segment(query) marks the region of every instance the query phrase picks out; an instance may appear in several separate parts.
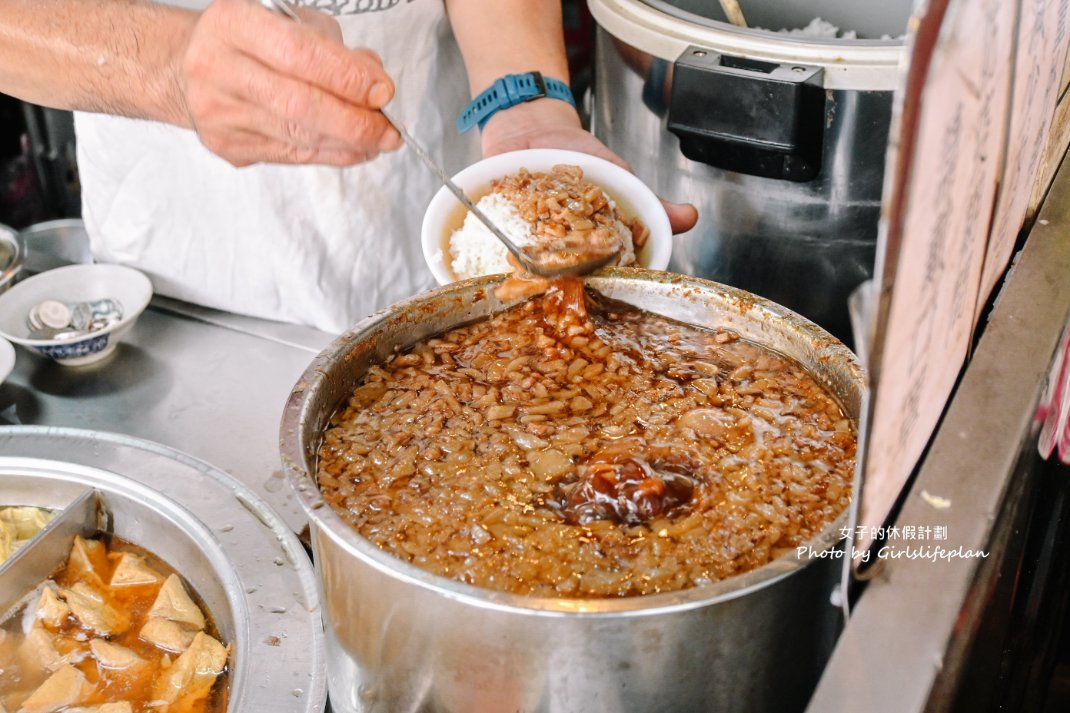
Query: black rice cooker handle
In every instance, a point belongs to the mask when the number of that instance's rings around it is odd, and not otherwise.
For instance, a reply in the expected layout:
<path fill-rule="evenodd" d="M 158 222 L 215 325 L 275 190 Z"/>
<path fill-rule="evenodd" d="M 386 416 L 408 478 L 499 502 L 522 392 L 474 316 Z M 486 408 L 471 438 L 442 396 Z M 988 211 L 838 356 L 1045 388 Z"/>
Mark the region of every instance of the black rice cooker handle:
<path fill-rule="evenodd" d="M 800 182 L 812 180 L 820 172 L 825 111 L 823 68 L 796 64 L 780 64 L 718 54 L 698 47 L 689 47 L 674 63 L 668 121 L 668 129 L 680 138 L 681 152 L 689 159 L 739 173 Z"/>

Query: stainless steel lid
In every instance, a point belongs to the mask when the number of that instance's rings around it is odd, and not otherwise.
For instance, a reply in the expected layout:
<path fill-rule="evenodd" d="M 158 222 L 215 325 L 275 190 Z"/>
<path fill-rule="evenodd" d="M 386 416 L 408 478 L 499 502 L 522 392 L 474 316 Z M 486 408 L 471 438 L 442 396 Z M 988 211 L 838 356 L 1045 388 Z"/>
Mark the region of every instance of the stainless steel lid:
<path fill-rule="evenodd" d="M 718 3 L 698 0 L 588 0 L 589 7 L 598 24 L 617 39 L 649 55 L 673 62 L 690 47 L 703 48 L 713 52 L 777 63 L 792 63 L 823 68 L 825 89 L 890 91 L 896 88 L 899 64 L 905 52 L 904 41 L 898 37 L 904 33 L 913 2 L 900 0 L 884 3 L 878 12 L 873 3 L 855 3 L 818 0 L 760 4 L 743 3 L 742 8 L 749 23 L 773 29 L 804 25 L 821 14 L 821 8 L 837 7 L 838 13 L 824 17 L 846 29 L 857 29 L 867 36 L 870 28 L 881 29 L 871 36 L 879 38 L 886 33 L 895 39 L 865 39 L 853 40 L 809 38 L 763 30 L 741 28 L 722 22 Z"/>
<path fill-rule="evenodd" d="M 325 660 L 318 591 L 311 565 L 296 537 L 262 501 L 236 480 L 205 463 L 161 445 L 123 436 L 83 430 L 35 427 L 0 427 L 0 503 L 62 508 L 87 486 L 97 489 L 111 514 L 111 531 L 163 558 L 188 580 L 207 605 L 224 639 L 234 645 L 228 712 L 320 713 L 326 704 Z"/>

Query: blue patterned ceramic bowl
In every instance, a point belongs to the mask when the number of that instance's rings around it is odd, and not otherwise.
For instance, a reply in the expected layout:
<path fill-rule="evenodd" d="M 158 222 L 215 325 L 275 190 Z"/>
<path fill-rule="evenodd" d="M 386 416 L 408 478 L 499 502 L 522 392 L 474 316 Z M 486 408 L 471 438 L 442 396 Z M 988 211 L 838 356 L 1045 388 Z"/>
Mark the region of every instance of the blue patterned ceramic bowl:
<path fill-rule="evenodd" d="M 148 304 L 153 292 L 151 282 L 144 274 L 134 269 L 117 265 L 91 264 L 62 267 L 47 271 L 21 281 L 0 297 L 0 336 L 68 366 L 86 365 L 100 360 L 111 354 Z M 76 339 L 31 339 L 27 316 L 33 307 L 46 300 L 73 302 L 98 300 L 106 297 L 114 298 L 123 306 L 123 316 L 119 322 Z"/>

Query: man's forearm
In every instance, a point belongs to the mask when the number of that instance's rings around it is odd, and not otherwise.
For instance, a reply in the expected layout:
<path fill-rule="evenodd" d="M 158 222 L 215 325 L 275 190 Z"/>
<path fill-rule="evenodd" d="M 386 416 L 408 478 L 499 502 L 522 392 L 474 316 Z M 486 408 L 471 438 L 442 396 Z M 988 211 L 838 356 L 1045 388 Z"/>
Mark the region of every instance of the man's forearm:
<path fill-rule="evenodd" d="M 463 55 L 473 96 L 486 89 L 503 74 L 539 71 L 548 76 L 568 82 L 568 68 L 563 38 L 560 0 L 446 0 L 449 17 Z"/>
<path fill-rule="evenodd" d="M 178 83 L 178 65 L 184 43 L 198 16 L 194 12 L 141 0 L 4 0 L 0 20 L 0 91 L 27 101 L 56 108 L 95 111 L 163 121 L 182 126 L 190 126 Z"/>

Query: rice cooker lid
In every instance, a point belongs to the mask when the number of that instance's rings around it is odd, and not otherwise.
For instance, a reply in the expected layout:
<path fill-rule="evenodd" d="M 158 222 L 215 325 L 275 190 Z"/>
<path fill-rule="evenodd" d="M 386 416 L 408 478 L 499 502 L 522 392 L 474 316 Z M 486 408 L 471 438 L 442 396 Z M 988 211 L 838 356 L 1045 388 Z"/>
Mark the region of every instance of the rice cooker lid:
<path fill-rule="evenodd" d="M 700 47 L 713 52 L 777 63 L 789 63 L 823 67 L 825 89 L 893 91 L 897 85 L 899 62 L 905 54 L 905 41 L 900 37 L 889 39 L 825 39 L 802 37 L 765 30 L 735 27 L 723 21 L 718 2 L 688 0 L 589 0 L 590 11 L 601 27 L 618 39 L 650 55 L 673 62 L 690 47 Z M 853 3 L 864 10 L 833 17 L 847 29 L 856 29 L 865 36 L 880 31 L 882 27 L 893 28 L 876 36 L 904 33 L 912 2 L 889 0 L 874 16 L 872 3 Z M 748 21 L 758 26 L 765 24 L 806 26 L 811 18 L 822 16 L 822 6 L 845 5 L 837 0 L 809 0 L 805 2 L 778 3 L 780 14 L 785 6 L 791 6 L 791 16 L 765 16 L 755 7 L 754 12 L 743 6 Z"/>

